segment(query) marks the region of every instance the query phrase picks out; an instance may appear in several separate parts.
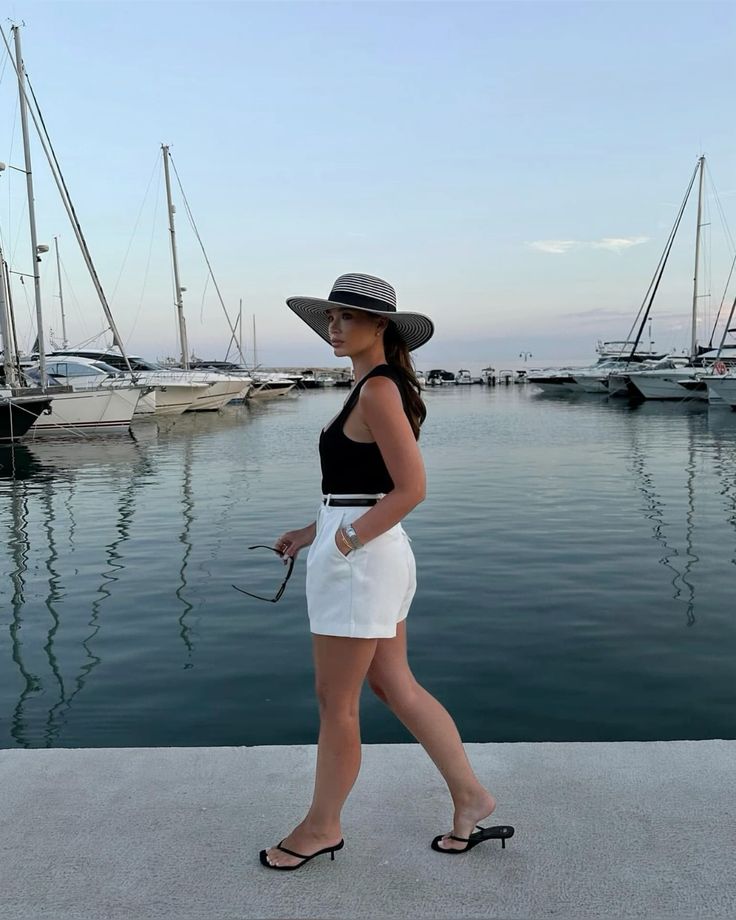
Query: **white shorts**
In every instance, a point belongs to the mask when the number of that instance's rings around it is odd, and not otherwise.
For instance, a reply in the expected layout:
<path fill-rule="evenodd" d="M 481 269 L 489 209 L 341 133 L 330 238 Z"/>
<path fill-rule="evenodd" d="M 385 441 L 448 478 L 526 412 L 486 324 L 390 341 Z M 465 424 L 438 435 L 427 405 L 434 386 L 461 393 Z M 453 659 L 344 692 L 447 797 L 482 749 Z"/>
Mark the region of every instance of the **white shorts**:
<path fill-rule="evenodd" d="M 307 560 L 306 589 L 310 631 L 315 634 L 360 638 L 395 638 L 397 624 L 407 616 L 416 588 L 415 562 L 409 538 L 400 523 L 345 557 L 336 545 L 335 536 L 339 527 L 352 522 L 370 510 L 370 506 L 332 506 L 321 504 L 317 520 L 316 537 L 309 549 Z"/>

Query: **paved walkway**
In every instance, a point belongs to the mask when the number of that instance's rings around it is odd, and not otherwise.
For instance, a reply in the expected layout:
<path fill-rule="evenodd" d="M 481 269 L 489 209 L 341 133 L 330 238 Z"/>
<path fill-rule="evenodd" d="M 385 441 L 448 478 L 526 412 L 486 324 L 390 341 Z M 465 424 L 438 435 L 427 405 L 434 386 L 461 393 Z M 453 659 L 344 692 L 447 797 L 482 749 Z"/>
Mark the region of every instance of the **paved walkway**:
<path fill-rule="evenodd" d="M 0 919 L 5 920 L 239 920 L 243 918 L 541 918 L 733 918 L 736 914 L 736 741 L 654 743 L 486 744 L 467 745 L 475 767 L 500 800 L 494 823 L 513 823 L 517 832 L 504 851 L 495 840 L 460 858 L 446 857 L 429 850 L 430 839 L 448 828 L 449 803 L 442 783 L 420 749 L 403 745 L 366 746 L 362 773 L 344 814 L 346 846 L 333 863 L 324 857 L 293 873 L 272 873 L 258 865 L 258 849 L 277 841 L 301 815 L 311 793 L 313 747 L 44 750 L 0 750 Z"/>

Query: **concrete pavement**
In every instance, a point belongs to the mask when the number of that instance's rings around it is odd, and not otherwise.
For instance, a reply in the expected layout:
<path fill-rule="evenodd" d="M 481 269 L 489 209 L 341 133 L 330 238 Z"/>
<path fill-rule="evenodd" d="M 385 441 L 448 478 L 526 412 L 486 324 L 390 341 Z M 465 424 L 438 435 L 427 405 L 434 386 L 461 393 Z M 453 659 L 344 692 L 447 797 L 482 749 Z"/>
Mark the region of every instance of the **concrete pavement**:
<path fill-rule="evenodd" d="M 345 848 L 332 864 L 325 856 L 294 873 L 269 872 L 258 864 L 258 850 L 278 841 L 302 815 L 311 795 L 314 747 L 0 750 L 0 919 L 5 920 L 239 920 L 243 918 L 503 918 L 736 917 L 736 741 L 707 742 L 470 744 L 466 747 L 479 774 L 498 798 L 497 812 L 487 823 L 513 823 L 517 833 L 503 851 L 497 841 L 482 844 L 464 857 L 446 857 L 429 850 L 431 837 L 449 829 L 450 807 L 444 785 L 421 749 L 410 745 L 366 745 L 362 772 L 344 813 Z"/>

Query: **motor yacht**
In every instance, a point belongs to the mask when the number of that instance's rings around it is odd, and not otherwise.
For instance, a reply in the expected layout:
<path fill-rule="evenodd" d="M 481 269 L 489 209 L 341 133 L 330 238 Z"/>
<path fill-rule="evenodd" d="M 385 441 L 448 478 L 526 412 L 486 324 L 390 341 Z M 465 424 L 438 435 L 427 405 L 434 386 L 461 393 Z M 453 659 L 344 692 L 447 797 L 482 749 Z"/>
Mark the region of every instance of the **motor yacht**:
<path fill-rule="evenodd" d="M 92 362 L 66 358 L 56 361 L 49 355 L 46 359 L 47 382 L 43 389 L 51 399 L 49 411 L 40 414 L 29 429 L 28 437 L 59 436 L 78 434 L 127 433 L 139 400 L 148 391 L 145 386 L 131 384 L 129 380 L 121 380 L 113 368 L 105 370 L 93 366 Z M 28 383 L 40 388 L 42 383 L 40 365 L 26 360 L 21 363 L 21 370 Z"/>

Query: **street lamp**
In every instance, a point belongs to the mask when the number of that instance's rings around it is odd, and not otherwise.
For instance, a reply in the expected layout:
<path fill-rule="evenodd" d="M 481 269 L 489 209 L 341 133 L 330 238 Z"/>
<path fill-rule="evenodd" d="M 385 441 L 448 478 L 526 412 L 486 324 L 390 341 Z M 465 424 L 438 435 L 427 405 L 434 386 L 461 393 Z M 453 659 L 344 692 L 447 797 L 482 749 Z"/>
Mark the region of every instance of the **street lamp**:
<path fill-rule="evenodd" d="M 526 364 L 527 359 L 533 356 L 532 352 L 524 351 L 519 354 L 519 357 L 524 359 L 524 360 Z"/>

